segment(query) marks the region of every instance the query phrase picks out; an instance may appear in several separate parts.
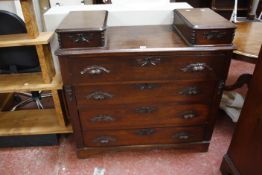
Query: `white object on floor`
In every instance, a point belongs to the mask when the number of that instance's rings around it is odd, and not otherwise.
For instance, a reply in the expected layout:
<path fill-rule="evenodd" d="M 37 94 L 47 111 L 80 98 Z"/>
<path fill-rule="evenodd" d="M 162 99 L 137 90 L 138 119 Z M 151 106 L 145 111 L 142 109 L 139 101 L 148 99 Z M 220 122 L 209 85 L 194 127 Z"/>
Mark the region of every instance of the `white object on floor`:
<path fill-rule="evenodd" d="M 104 175 L 105 173 L 105 169 L 104 168 L 96 167 L 94 170 L 93 175 Z"/>
<path fill-rule="evenodd" d="M 232 92 L 224 92 L 222 96 L 222 99 L 220 104 L 220 108 L 225 111 L 227 115 L 231 118 L 233 122 L 237 122 L 239 118 L 244 102 L 244 100 L 243 96 L 236 92 L 230 91 Z"/>

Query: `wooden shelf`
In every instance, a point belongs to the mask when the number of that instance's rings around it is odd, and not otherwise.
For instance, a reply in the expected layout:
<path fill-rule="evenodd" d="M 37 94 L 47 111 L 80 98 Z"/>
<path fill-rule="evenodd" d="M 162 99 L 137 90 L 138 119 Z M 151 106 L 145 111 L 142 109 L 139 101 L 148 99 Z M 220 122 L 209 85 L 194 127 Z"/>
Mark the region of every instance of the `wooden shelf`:
<path fill-rule="evenodd" d="M 47 84 L 43 82 L 42 75 L 41 73 L 26 73 L 22 74 L 10 74 L 0 75 L 0 93 L 4 93 L 15 92 L 20 91 L 18 92 L 25 91 L 32 91 L 47 90 L 62 89 L 62 83 L 61 76 L 62 75 L 58 74 L 55 76 L 50 84 Z"/>
<path fill-rule="evenodd" d="M 1 35 L 0 38 L 0 47 L 7 47 L 20 46 L 37 45 L 43 45 L 48 44 L 52 37 L 53 37 L 54 33 L 55 32 L 42 32 L 40 33 L 39 33 L 38 37 L 34 38 L 29 38 L 31 37 L 27 34 L 19 34 L 5 35 Z"/>
<path fill-rule="evenodd" d="M 28 135 L 32 135 L 51 134 L 72 133 L 72 129 L 71 125 L 64 127 L 59 125 L 57 121 L 56 120 L 56 113 L 54 109 L 45 109 L 43 110 L 25 110 L 10 112 L 0 112 L 0 136 Z"/>
<path fill-rule="evenodd" d="M 72 126 L 66 126 L 65 123 L 58 90 L 63 86 L 60 73 L 55 75 L 55 71 L 50 46 L 49 44 L 55 32 L 39 32 L 34 12 L 33 4 L 33 0 L 20 0 L 26 27 L 28 33 L 24 34 L 20 34 L 0 35 L 0 48 L 6 47 L 25 46 L 35 46 L 42 72 L 36 73 L 12 74 L 0 75 L 0 93 L 5 93 L 29 91 L 35 91 L 46 90 L 51 91 L 54 104 L 54 109 L 34 110 L 23 110 L 12 112 L 9 111 L 5 112 L 0 112 L 0 136 L 36 135 L 47 134 L 51 134 L 72 133 Z M 3 102 L 0 105 L 1 109 L 7 103 Z"/>

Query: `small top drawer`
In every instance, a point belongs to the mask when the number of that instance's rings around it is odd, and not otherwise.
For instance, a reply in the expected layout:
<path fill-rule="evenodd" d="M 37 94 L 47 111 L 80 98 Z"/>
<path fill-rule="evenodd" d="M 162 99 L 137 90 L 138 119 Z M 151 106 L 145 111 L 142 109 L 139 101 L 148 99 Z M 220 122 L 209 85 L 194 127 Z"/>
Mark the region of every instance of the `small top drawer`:
<path fill-rule="evenodd" d="M 94 47 L 104 47 L 105 45 L 105 36 L 104 31 L 99 32 L 95 31 L 93 32 L 78 32 L 60 33 L 58 36 L 58 37 L 60 48 L 77 48 Z"/>
<path fill-rule="evenodd" d="M 229 60 L 226 59 L 227 57 L 219 55 L 214 56 L 194 55 L 190 55 L 150 56 L 106 56 L 88 57 L 84 55 L 72 56 L 65 57 L 68 67 L 63 68 L 62 72 L 65 77 L 65 83 L 82 84 L 87 84 L 111 82 L 113 83 L 121 81 L 151 81 L 160 80 L 164 81 L 173 80 L 212 80 L 221 78 L 225 78 L 229 64 Z"/>
<path fill-rule="evenodd" d="M 190 9 L 174 9 L 174 18 L 173 27 L 184 40 L 190 45 L 198 46 L 203 45 L 209 45 L 228 44 L 232 44 L 233 39 L 236 26 L 232 23 L 212 10 L 208 8 L 194 8 Z"/>
<path fill-rule="evenodd" d="M 104 47 L 105 45 L 105 34 L 106 28 L 108 11 L 71 11 L 65 18 L 57 29 L 56 32 L 58 35 L 58 37 L 60 48 L 77 48 L 98 47 Z"/>

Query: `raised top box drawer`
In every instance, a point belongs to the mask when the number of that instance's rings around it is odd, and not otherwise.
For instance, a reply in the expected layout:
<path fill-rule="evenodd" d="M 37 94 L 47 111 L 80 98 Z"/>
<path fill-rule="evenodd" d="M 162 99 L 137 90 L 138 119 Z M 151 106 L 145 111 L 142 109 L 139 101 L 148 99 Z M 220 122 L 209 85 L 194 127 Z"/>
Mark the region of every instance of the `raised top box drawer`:
<path fill-rule="evenodd" d="M 190 9 L 174 9 L 174 18 L 173 27 L 184 40 L 190 45 L 207 45 L 228 44 L 232 44 L 233 39 L 234 37 L 234 33 L 236 26 L 232 23 L 212 10 L 208 8 L 194 8 Z"/>
<path fill-rule="evenodd" d="M 62 22 L 56 31 L 58 35 L 58 37 L 60 48 L 76 48 L 97 47 L 104 47 L 106 42 L 106 35 L 105 35 L 107 19 L 108 12 L 106 11 L 73 11 L 68 14 Z"/>
<path fill-rule="evenodd" d="M 75 56 L 69 56 L 65 58 L 61 57 L 59 62 L 62 62 L 62 69 L 63 79 L 65 84 L 73 84 L 77 85 L 81 84 L 112 83 L 122 81 L 134 81 L 139 82 L 151 81 L 190 80 L 211 80 L 225 78 L 227 70 L 229 65 L 229 61 L 225 55 L 217 53 L 217 55 L 210 56 L 202 55 L 185 55 L 155 56 L 106 56 L 88 57 L 83 55 Z"/>

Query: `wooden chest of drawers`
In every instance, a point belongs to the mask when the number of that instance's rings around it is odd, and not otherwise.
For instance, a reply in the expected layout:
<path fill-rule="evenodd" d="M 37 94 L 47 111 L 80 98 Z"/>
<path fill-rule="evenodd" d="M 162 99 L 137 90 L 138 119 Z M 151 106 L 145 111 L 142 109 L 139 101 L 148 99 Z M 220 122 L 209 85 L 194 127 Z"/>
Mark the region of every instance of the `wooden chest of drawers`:
<path fill-rule="evenodd" d="M 206 151 L 208 148 L 225 79 L 226 79 L 233 47 L 231 45 L 220 47 L 188 47 L 180 37 L 172 30 L 172 26 L 144 26 L 122 27 L 111 27 L 107 29 L 108 44 L 106 48 L 68 49 L 59 49 L 56 53 L 59 57 L 69 113 L 74 130 L 78 151 L 78 157 L 83 158 L 99 152 L 130 149 L 159 148 L 188 148 Z"/>

